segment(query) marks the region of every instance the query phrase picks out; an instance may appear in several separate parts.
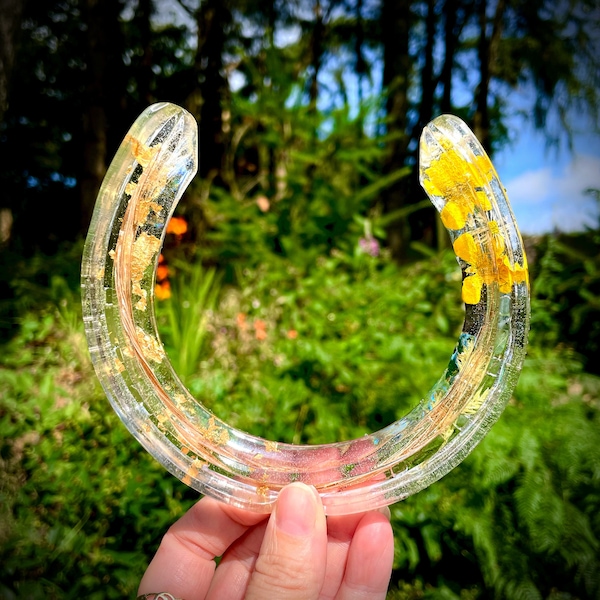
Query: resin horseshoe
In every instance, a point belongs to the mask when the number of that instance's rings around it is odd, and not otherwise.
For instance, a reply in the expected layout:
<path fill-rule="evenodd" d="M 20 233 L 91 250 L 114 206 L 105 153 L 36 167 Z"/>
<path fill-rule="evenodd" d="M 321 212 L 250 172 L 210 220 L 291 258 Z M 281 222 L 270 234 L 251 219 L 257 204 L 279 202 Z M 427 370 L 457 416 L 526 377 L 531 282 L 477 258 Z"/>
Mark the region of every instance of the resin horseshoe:
<path fill-rule="evenodd" d="M 153 293 L 156 267 L 168 220 L 197 168 L 197 125 L 191 114 L 176 105 L 164 103 L 152 105 L 137 119 L 118 150 L 101 187 L 84 250 L 82 270 L 83 312 L 87 339 L 96 372 L 115 411 L 133 435 L 168 471 L 199 492 L 248 510 L 269 512 L 281 487 L 297 479 L 317 487 L 328 514 L 345 514 L 364 511 L 396 502 L 438 480 L 466 457 L 499 417 L 514 389 L 525 355 L 529 318 L 529 290 L 526 259 L 521 239 L 505 193 L 492 164 L 474 135 L 458 117 L 441 115 L 424 129 L 420 144 L 420 180 L 448 230 L 463 273 L 462 294 L 466 309 L 465 323 L 449 365 L 427 396 L 406 416 L 379 431 L 352 441 L 310 446 L 293 445 L 257 438 L 227 425 L 191 396 L 173 370 L 160 341 L 155 320 Z"/>

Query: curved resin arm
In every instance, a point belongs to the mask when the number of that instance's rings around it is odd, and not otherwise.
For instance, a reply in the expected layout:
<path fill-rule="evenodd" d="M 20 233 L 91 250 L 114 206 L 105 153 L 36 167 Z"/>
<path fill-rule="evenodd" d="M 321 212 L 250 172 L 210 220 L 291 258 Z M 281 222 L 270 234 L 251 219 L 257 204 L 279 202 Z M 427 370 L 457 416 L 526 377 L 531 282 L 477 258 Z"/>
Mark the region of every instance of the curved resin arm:
<path fill-rule="evenodd" d="M 83 305 L 86 333 L 95 370 L 116 412 L 137 440 L 174 475 L 198 491 L 239 507 L 268 513 L 281 487 L 296 479 L 317 486 L 328 514 L 360 512 L 396 502 L 436 481 L 464 459 L 502 413 L 515 385 L 524 359 L 529 317 L 529 296 L 526 260 L 521 240 L 505 192 L 487 155 L 466 125 L 455 117 L 443 115 L 425 127 L 421 140 L 421 182 L 440 214 L 463 270 L 463 297 L 466 307 L 466 322 L 446 371 L 425 398 L 407 416 L 377 432 L 352 441 L 312 446 L 299 446 L 261 439 L 230 427 L 191 396 L 172 369 L 159 338 L 154 315 L 153 297 L 155 270 L 168 221 L 180 197 L 197 170 L 196 123 L 190 114 L 175 105 L 164 103 L 151 106 L 138 118 L 117 152 L 101 188 L 85 246 L 82 270 Z"/>

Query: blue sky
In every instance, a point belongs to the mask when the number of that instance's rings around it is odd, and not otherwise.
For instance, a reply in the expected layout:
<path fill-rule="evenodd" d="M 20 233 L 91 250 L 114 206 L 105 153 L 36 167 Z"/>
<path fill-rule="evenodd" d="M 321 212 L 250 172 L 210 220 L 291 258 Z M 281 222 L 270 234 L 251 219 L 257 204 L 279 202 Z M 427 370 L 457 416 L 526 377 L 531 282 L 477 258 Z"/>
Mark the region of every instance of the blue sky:
<path fill-rule="evenodd" d="M 593 132 L 594 124 L 589 117 L 582 119 L 578 127 L 579 133 L 575 135 L 573 151 L 569 151 L 566 145 L 562 148 L 548 148 L 543 134 L 534 130 L 530 123 L 515 121 L 516 140 L 496 155 L 493 162 L 508 193 L 519 227 L 524 234 L 537 234 L 557 230 L 566 232 L 583 230 L 586 226 L 597 226 L 600 217 L 598 202 L 591 196 L 584 193 L 587 188 L 600 189 L 600 134 Z"/>

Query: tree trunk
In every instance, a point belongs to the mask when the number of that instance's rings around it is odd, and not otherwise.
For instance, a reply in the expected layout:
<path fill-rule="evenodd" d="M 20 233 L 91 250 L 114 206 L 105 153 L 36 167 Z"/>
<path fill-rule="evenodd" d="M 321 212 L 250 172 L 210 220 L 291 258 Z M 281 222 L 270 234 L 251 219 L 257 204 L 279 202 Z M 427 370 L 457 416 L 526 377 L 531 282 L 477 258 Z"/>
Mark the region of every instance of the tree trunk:
<path fill-rule="evenodd" d="M 153 60 L 151 17 L 154 11 L 154 4 L 153 0 L 138 0 L 138 4 L 135 16 L 135 21 L 140 33 L 142 52 L 143 52 L 137 72 L 137 81 L 138 93 L 140 102 L 144 107 L 153 103 L 155 100 L 152 90 L 152 84 L 153 75 L 151 71 Z"/>
<path fill-rule="evenodd" d="M 426 30 L 425 59 L 423 68 L 421 72 L 421 91 L 420 116 L 418 132 L 431 120 L 433 112 L 436 83 L 434 79 L 434 51 L 436 32 L 436 17 L 434 7 L 434 0 L 427 0 Z"/>
<path fill-rule="evenodd" d="M 83 138 L 82 165 L 80 182 L 79 180 L 82 230 L 86 231 L 100 186 L 106 172 L 108 149 L 115 151 L 114 142 L 108 143 L 108 130 L 111 123 L 119 123 L 121 110 L 120 101 L 124 91 L 123 66 L 121 57 L 122 41 L 119 18 L 122 7 L 119 0 L 85 0 L 82 4 L 82 20 L 87 25 L 86 48 L 87 79 L 82 110 Z"/>
<path fill-rule="evenodd" d="M 383 169 L 384 173 L 388 174 L 403 168 L 407 161 L 408 139 L 407 133 L 409 100 L 408 94 L 411 70 L 411 59 L 409 53 L 409 34 L 411 21 L 410 0 L 383 0 L 381 14 L 382 43 L 384 50 L 383 86 L 386 91 L 387 126 L 388 136 L 386 159 Z M 401 261 L 407 258 L 410 236 L 410 227 L 405 219 L 393 223 L 387 230 L 388 245 L 395 259 Z M 384 212 L 389 213 L 402 208 L 410 202 L 409 193 L 408 178 L 404 178 L 386 190 L 382 196 Z"/>
<path fill-rule="evenodd" d="M 309 105 L 311 112 L 316 113 L 318 97 L 318 76 L 320 72 L 323 52 L 323 41 L 324 31 L 323 12 L 320 0 L 316 0 L 314 10 L 315 21 L 311 39 L 311 64 L 313 71 L 309 89 Z"/>
<path fill-rule="evenodd" d="M 363 14 L 363 0 L 357 0 L 355 8 L 355 17 L 356 21 L 355 30 L 355 69 L 357 77 L 357 91 L 359 111 L 357 121 L 356 131 L 360 139 L 364 134 L 364 100 L 363 87 L 365 80 L 369 73 L 369 67 L 364 55 L 365 33 L 365 24 Z"/>
<path fill-rule="evenodd" d="M 444 44 L 445 48 L 444 57 L 444 61 L 440 77 L 440 81 L 443 87 L 443 93 L 440 106 L 441 113 L 450 113 L 452 110 L 452 103 L 451 99 L 452 91 L 452 78 L 454 67 L 454 59 L 456 51 L 458 39 L 458 35 L 456 29 L 458 4 L 457 0 L 447 0 L 444 9 L 445 24 L 444 31 Z"/>
<path fill-rule="evenodd" d="M 490 152 L 491 144 L 489 106 L 489 88 L 494 64 L 497 58 L 497 48 L 502 32 L 502 22 L 506 6 L 506 0 L 498 0 L 496 7 L 491 34 L 488 39 L 487 28 L 487 0 L 479 0 L 478 9 L 480 32 L 478 51 L 480 70 L 480 82 L 476 92 L 475 104 L 476 108 L 473 120 L 473 131 L 486 150 Z"/>
<path fill-rule="evenodd" d="M 434 54 L 436 39 L 436 32 L 437 20 L 434 0 L 427 0 L 427 12 L 425 20 L 425 29 L 426 35 L 424 51 L 425 55 L 423 67 L 421 71 L 421 99 L 419 109 L 419 119 L 416 130 L 411 136 L 415 141 L 419 139 L 422 130 L 433 117 L 435 102 L 435 92 L 437 85 L 437 78 L 434 72 Z M 418 241 L 432 247 L 440 247 L 440 235 L 446 235 L 440 228 L 440 223 L 437 213 L 432 207 L 418 211 L 409 215 L 407 219 L 410 230 L 410 241 Z M 416 169 L 406 181 L 409 203 L 417 202 L 423 199 L 424 195 L 418 180 L 418 173 Z M 414 164 L 418 164 L 418 150 L 415 146 Z"/>
<path fill-rule="evenodd" d="M 25 0 L 0 0 L 0 123 L 2 123 L 5 113 L 8 108 L 10 82 L 21 29 L 21 20 L 26 2 Z"/>
<path fill-rule="evenodd" d="M 188 108 L 199 120 L 199 152 L 200 156 L 199 175 L 204 179 L 213 179 L 221 174 L 225 147 L 223 128 L 223 105 L 228 95 L 228 84 L 224 72 L 223 56 L 228 33 L 232 18 L 228 1 L 223 0 L 205 0 L 196 13 L 197 21 L 197 45 L 195 67 L 198 85 L 188 101 Z"/>

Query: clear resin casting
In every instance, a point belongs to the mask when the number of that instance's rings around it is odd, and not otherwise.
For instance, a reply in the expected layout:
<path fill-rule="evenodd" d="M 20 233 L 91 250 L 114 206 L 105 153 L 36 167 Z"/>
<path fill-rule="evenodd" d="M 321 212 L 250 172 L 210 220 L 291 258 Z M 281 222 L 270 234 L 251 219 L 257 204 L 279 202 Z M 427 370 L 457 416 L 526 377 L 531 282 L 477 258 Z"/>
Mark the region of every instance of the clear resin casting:
<path fill-rule="evenodd" d="M 514 389 L 525 355 L 529 316 L 529 295 L 527 265 L 522 242 L 503 187 L 487 155 L 468 127 L 457 117 L 442 115 L 423 129 L 420 150 L 420 179 L 451 237 L 453 246 L 463 271 L 462 296 L 467 310 L 464 326 L 446 370 L 425 398 L 408 415 L 379 431 L 355 440 L 323 445 L 299 446 L 261 439 L 230 427 L 194 399 L 176 376 L 160 341 L 155 320 L 153 292 L 156 268 L 168 220 L 197 168 L 197 125 L 192 116 L 179 106 L 163 103 L 150 106 L 135 123 L 118 150 L 100 190 L 84 251 L 82 274 L 85 331 L 96 372 L 116 412 L 133 435 L 168 471 L 198 491 L 247 510 L 269 512 L 281 487 L 297 479 L 317 487 L 328 514 L 343 514 L 363 511 L 394 503 L 438 480 L 466 457 L 499 417 Z"/>

